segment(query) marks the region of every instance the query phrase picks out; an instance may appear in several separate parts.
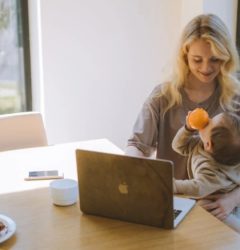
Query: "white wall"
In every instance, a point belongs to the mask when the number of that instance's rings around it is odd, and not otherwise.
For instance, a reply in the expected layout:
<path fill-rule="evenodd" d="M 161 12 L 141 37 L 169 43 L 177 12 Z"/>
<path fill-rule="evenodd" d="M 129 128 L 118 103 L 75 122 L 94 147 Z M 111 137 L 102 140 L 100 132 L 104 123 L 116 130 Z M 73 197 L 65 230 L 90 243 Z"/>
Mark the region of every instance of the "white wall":
<path fill-rule="evenodd" d="M 237 10 L 238 0 L 204 0 L 203 3 L 203 11 L 206 13 L 213 13 L 217 15 L 222 19 L 229 29 L 230 32 L 234 40 L 236 39 L 236 30 L 237 14 Z"/>
<path fill-rule="evenodd" d="M 41 111 L 44 115 L 44 111 L 45 103 L 44 105 L 43 80 L 42 57 L 42 42 L 41 31 L 40 8 L 40 1 L 42 0 L 28 0 L 29 10 L 29 24 L 30 44 L 31 66 L 32 89 L 32 101 L 34 110 Z"/>
<path fill-rule="evenodd" d="M 154 86 L 162 80 L 175 48 L 177 39 L 183 23 L 188 21 L 193 15 L 202 13 L 205 5 L 203 0 L 190 1 L 186 0 L 86 0 L 30 0 L 30 8 L 37 8 L 39 3 L 40 11 L 33 11 L 31 22 L 31 33 L 36 37 L 31 41 L 33 49 L 38 47 L 39 51 L 32 54 L 32 63 L 35 70 L 33 77 L 33 91 L 36 99 L 34 108 L 43 112 L 50 144 L 63 142 L 101 138 L 107 138 L 123 149 L 131 131 L 134 122 L 143 102 Z M 35 28 L 38 24 L 39 31 L 37 40 Z M 194 2 L 194 7 L 190 4 Z"/>
<path fill-rule="evenodd" d="M 130 134 L 134 122 L 144 100 L 155 85 L 161 81 L 162 70 L 172 52 L 176 37 L 174 30 L 179 28 L 180 13 L 179 11 L 181 2 L 177 0 L 160 1 L 156 0 L 78 0 L 41 0 L 42 53 L 44 92 L 45 119 L 50 143 L 55 143 L 106 137 L 122 148 L 126 145 L 126 141 Z"/>
<path fill-rule="evenodd" d="M 195 16 L 203 13 L 203 0 L 182 0 L 181 17 L 181 28 L 183 29 L 188 22 Z"/>
<path fill-rule="evenodd" d="M 195 1 L 189 0 L 182 0 L 182 12 L 181 16 L 182 26 L 183 27 L 195 16 L 202 13 L 212 13 L 218 15 L 224 22 L 227 26 L 234 40 L 236 36 L 236 33 L 237 10 L 238 0 L 193 0 Z"/>

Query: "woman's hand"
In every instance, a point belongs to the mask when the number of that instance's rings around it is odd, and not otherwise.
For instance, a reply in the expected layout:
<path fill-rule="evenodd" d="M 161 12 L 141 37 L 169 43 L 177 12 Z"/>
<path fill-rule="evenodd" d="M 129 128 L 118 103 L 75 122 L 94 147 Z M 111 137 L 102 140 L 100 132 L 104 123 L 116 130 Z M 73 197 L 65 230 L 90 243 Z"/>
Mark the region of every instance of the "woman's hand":
<path fill-rule="evenodd" d="M 202 204 L 201 205 L 202 207 L 208 211 L 213 215 L 220 220 L 224 220 L 233 210 L 239 203 L 240 205 L 240 188 L 236 188 L 236 189 L 226 194 L 219 194 L 209 195 L 209 196 L 205 198 L 203 198 L 208 200 L 208 203 Z"/>
<path fill-rule="evenodd" d="M 144 156 L 143 152 L 139 150 L 139 149 L 134 146 L 128 146 L 125 150 L 125 154 L 127 155 L 139 157 L 144 157 Z"/>

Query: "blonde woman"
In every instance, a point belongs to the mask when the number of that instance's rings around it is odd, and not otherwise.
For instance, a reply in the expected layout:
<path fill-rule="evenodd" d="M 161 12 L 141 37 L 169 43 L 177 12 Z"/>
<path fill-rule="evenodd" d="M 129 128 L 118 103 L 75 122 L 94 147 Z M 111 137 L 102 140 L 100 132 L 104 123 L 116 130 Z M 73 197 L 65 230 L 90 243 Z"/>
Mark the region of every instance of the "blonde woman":
<path fill-rule="evenodd" d="M 175 70 L 171 80 L 157 86 L 145 102 L 133 128 L 133 135 L 129 138 L 126 150 L 126 154 L 150 157 L 156 150 L 156 157 L 172 160 L 175 164 L 174 174 L 176 179 L 187 179 L 186 158 L 175 153 L 171 146 L 172 140 L 179 128 L 185 124 L 185 118 L 189 110 L 192 110 L 198 107 L 204 108 L 209 114 L 212 117 L 224 111 L 230 111 L 240 115 L 240 83 L 234 75 L 239 65 L 239 60 L 236 46 L 232 40 L 228 30 L 220 18 L 212 14 L 200 15 L 196 17 L 188 23 L 183 31 L 177 56 Z M 237 188 L 232 191 L 223 195 L 214 195 L 207 197 L 213 201 L 203 207 L 209 211 L 219 219 L 224 220 L 240 202 L 240 188 Z"/>

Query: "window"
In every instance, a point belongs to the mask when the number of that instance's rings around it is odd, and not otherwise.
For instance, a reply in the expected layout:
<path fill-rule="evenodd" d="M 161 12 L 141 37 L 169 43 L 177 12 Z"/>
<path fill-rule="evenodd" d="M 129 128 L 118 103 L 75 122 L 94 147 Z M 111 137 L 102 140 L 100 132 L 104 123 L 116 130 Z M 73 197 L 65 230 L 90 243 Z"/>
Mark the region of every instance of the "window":
<path fill-rule="evenodd" d="M 0 114 L 18 112 L 31 110 L 31 86 L 30 55 L 29 42 L 28 19 L 28 4 L 27 0 L 0 0 Z"/>
<path fill-rule="evenodd" d="M 240 55 L 240 3 L 238 3 L 237 18 L 237 32 L 236 39 L 237 47 Z"/>

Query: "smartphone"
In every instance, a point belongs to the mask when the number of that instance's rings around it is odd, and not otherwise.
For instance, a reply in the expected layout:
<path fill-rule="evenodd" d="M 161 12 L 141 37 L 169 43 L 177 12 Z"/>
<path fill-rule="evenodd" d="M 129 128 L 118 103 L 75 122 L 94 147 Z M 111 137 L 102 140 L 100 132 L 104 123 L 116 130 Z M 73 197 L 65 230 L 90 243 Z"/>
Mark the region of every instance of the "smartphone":
<path fill-rule="evenodd" d="M 29 171 L 28 176 L 24 179 L 27 180 L 40 180 L 57 179 L 61 179 L 65 176 L 63 174 L 59 174 L 58 170 L 49 170 L 45 171 Z"/>

